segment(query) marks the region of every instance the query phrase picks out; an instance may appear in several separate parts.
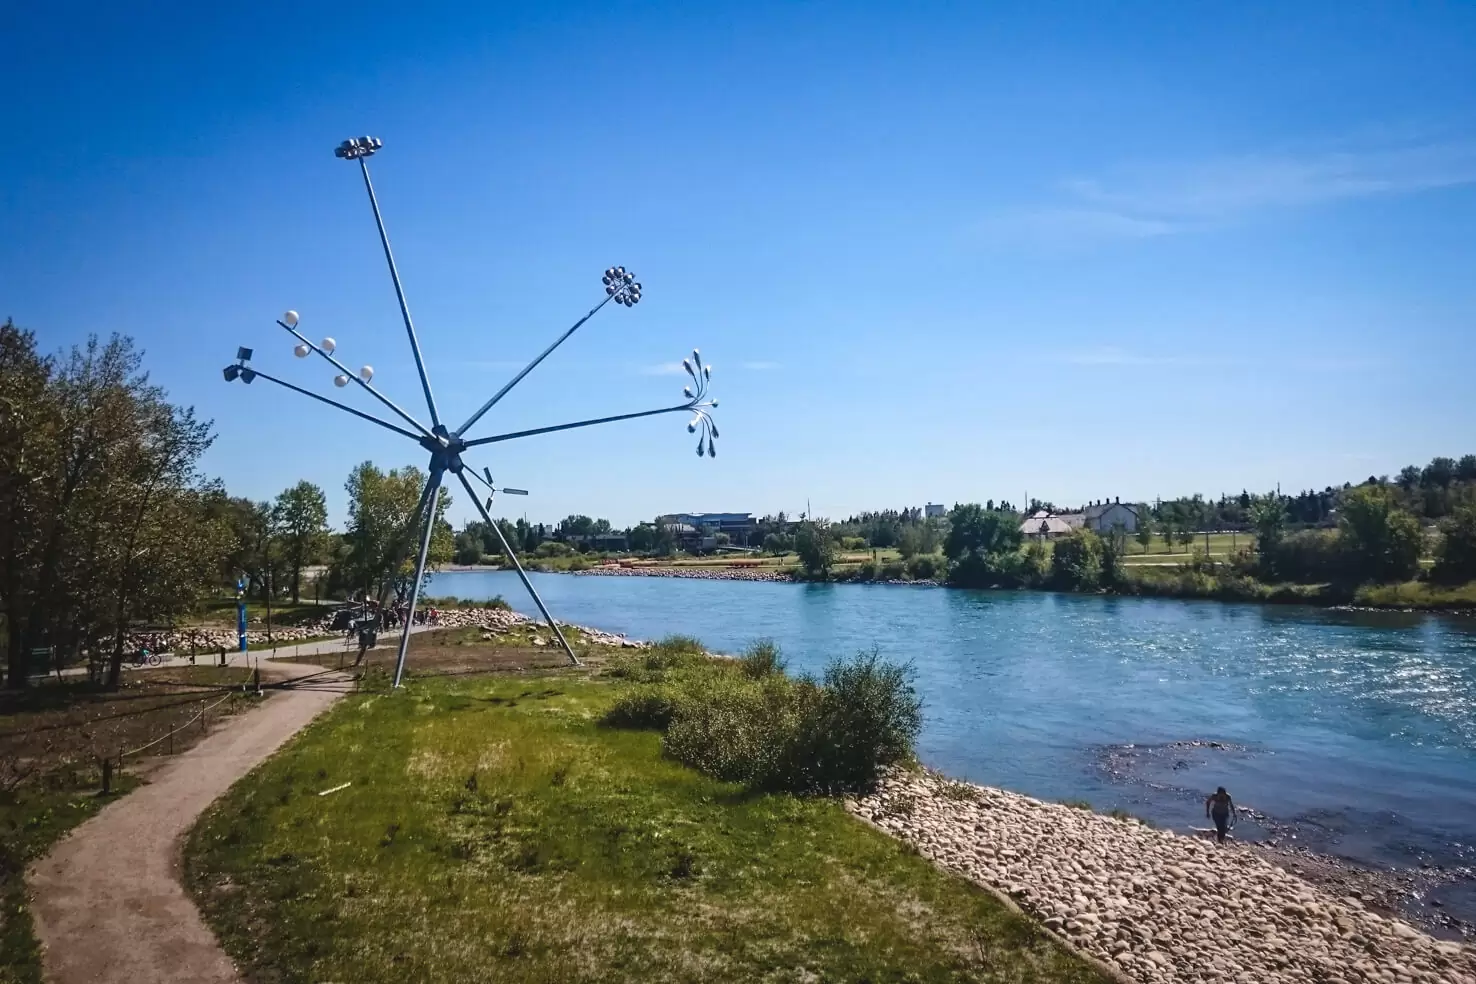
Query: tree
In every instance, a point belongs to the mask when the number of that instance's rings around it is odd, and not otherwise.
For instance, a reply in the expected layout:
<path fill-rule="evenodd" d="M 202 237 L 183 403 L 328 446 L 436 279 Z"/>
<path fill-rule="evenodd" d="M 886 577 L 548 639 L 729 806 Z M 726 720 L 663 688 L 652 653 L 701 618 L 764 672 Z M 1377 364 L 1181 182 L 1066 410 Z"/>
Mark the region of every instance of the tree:
<path fill-rule="evenodd" d="M 1143 553 L 1147 554 L 1151 546 L 1154 534 L 1152 521 L 1146 510 L 1140 509 L 1140 517 L 1138 526 L 1135 532 L 1135 538 L 1140 545 Z"/>
<path fill-rule="evenodd" d="M 354 469 L 345 485 L 349 495 L 348 553 L 343 574 L 345 582 L 377 599 L 382 604 L 387 603 L 391 592 L 399 603 L 409 595 L 422 529 L 417 507 L 426 476 L 413 466 L 383 472 L 368 460 Z M 426 573 L 453 556 L 454 539 L 444 517 L 451 496 L 442 489 L 434 513 L 435 520 Z"/>
<path fill-rule="evenodd" d="M 568 516 L 557 525 L 555 533 L 559 538 L 586 537 L 596 533 L 596 521 L 589 516 L 578 514 Z"/>
<path fill-rule="evenodd" d="M 1447 457 L 1435 457 L 1424 470 L 1422 474 L 1422 484 L 1440 488 L 1446 488 L 1454 481 L 1457 473 L 1457 464 L 1454 459 Z"/>
<path fill-rule="evenodd" d="M 1476 455 L 1469 454 L 1463 456 L 1456 465 L 1456 479 L 1462 482 L 1476 482 Z"/>
<path fill-rule="evenodd" d="M 1103 580 L 1103 544 L 1097 534 L 1088 529 L 1078 529 L 1056 541 L 1051 559 L 1051 580 L 1058 588 L 1069 590 L 1095 590 Z"/>
<path fill-rule="evenodd" d="M 1262 571 L 1275 574 L 1275 559 L 1286 532 L 1287 515 L 1285 505 L 1281 497 L 1273 493 L 1258 497 L 1251 507 L 1250 516 L 1255 535 L 1257 555 Z"/>
<path fill-rule="evenodd" d="M 1398 507 L 1388 489 L 1380 486 L 1363 486 L 1349 491 L 1343 496 L 1339 519 L 1339 541 L 1348 558 L 1352 573 L 1360 580 L 1389 581 L 1409 579 L 1418 571 L 1423 545 L 1423 531 L 1416 517 Z"/>
<path fill-rule="evenodd" d="M 1018 552 L 1023 541 L 1019 515 L 998 510 L 990 511 L 975 503 L 956 506 L 950 514 L 950 527 L 943 545 L 943 552 L 950 561 L 955 562 L 1001 556 Z"/>
<path fill-rule="evenodd" d="M 1466 503 L 1441 523 L 1442 539 L 1436 551 L 1435 563 L 1431 571 L 1432 579 L 1449 584 L 1463 583 L 1476 580 L 1476 504 Z"/>
<path fill-rule="evenodd" d="M 1400 472 L 1396 481 L 1399 486 L 1407 492 L 1419 485 L 1421 481 L 1422 473 L 1420 468 L 1413 465 L 1403 467 Z"/>
<path fill-rule="evenodd" d="M 778 556 L 791 552 L 794 548 L 794 537 L 787 534 L 774 532 L 767 534 L 762 543 L 763 552 Z"/>
<path fill-rule="evenodd" d="M 800 526 L 794 537 L 794 546 L 805 572 L 811 576 L 827 579 L 837 559 L 836 541 L 829 523 L 824 520 L 806 519 Z"/>
<path fill-rule="evenodd" d="M 115 334 L 105 344 L 94 337 L 57 360 L 38 355 L 33 335 L 7 321 L 0 329 L 0 565 L 0 610 L 6 627 L 8 683 L 26 686 L 30 649 L 50 645 L 65 654 L 86 650 L 106 661 L 109 683 L 117 686 L 128 627 L 190 608 L 201 592 L 218 583 L 219 555 L 229 549 L 223 494 L 199 474 L 196 463 L 213 440 L 209 423 L 196 420 L 192 409 L 169 404 L 163 389 L 150 384 L 132 340 Z"/>
<path fill-rule="evenodd" d="M 326 500 L 323 491 L 313 483 L 304 480 L 285 490 L 278 496 L 272 511 L 272 518 L 281 546 L 283 558 L 290 576 L 293 604 L 300 603 L 301 572 L 304 567 L 319 561 L 323 552 L 328 532 Z"/>
<path fill-rule="evenodd" d="M 1196 534 L 1191 524 L 1187 522 L 1183 522 L 1175 531 L 1174 535 L 1180 545 L 1185 547 L 1186 552 L 1193 541 Z"/>
<path fill-rule="evenodd" d="M 940 538 L 935 520 L 929 520 L 922 523 L 913 524 L 903 527 L 899 532 L 897 543 L 898 551 L 905 560 L 915 556 L 930 555 L 938 550 Z"/>
<path fill-rule="evenodd" d="M 1175 541 L 1176 527 L 1174 520 L 1170 518 L 1165 518 L 1160 524 L 1158 530 L 1160 536 L 1168 553 L 1173 553 L 1173 545 Z"/>

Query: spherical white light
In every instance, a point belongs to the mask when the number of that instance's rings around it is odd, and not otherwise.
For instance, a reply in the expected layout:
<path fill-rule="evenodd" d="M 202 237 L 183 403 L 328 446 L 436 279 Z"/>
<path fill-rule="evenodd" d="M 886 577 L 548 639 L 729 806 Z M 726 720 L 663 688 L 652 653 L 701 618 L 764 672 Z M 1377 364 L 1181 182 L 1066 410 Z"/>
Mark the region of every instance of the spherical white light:
<path fill-rule="evenodd" d="M 330 354 L 334 352 L 336 348 L 336 343 L 334 339 L 330 337 L 326 337 L 320 344 L 320 348 L 326 353 Z"/>
<path fill-rule="evenodd" d="M 287 310 L 282 317 L 282 320 L 289 328 L 296 327 L 299 322 L 299 314 L 294 310 Z"/>
<path fill-rule="evenodd" d="M 293 348 L 294 355 L 300 358 L 303 358 L 307 356 L 311 350 L 307 344 L 304 343 L 300 343 Z"/>
<path fill-rule="evenodd" d="M 363 382 L 367 383 L 372 380 L 374 373 L 373 366 L 366 365 L 360 368 L 358 375 Z"/>
<path fill-rule="evenodd" d="M 334 377 L 334 385 L 341 388 L 347 385 L 351 377 L 341 374 Z"/>

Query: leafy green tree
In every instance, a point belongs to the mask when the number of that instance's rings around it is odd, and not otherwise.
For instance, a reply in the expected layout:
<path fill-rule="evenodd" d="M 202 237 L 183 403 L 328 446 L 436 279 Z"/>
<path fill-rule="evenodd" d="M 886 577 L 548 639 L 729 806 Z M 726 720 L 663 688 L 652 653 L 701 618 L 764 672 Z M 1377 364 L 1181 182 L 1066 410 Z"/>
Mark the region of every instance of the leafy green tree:
<path fill-rule="evenodd" d="M 903 526 L 898 532 L 897 548 L 904 559 L 936 553 L 939 547 L 940 536 L 935 519 Z"/>
<path fill-rule="evenodd" d="M 1384 582 L 1408 579 L 1417 573 L 1424 544 L 1423 530 L 1415 517 L 1397 506 L 1390 490 L 1381 486 L 1362 486 L 1343 494 L 1339 517 L 1339 541 L 1348 558 L 1352 572 L 1358 579 Z"/>
<path fill-rule="evenodd" d="M 1272 493 L 1257 498 L 1250 507 L 1250 517 L 1254 531 L 1258 559 L 1263 572 L 1274 573 L 1275 561 L 1279 548 L 1286 534 L 1287 516 L 1285 505 L 1280 496 Z"/>
<path fill-rule="evenodd" d="M 1019 515 L 998 510 L 990 511 L 975 503 L 956 506 L 950 514 L 950 526 L 943 545 L 944 555 L 953 562 L 1017 553 L 1023 542 Z"/>
<path fill-rule="evenodd" d="M 272 518 L 290 578 L 293 604 L 300 602 L 301 573 L 303 568 L 320 560 L 325 547 L 328 532 L 326 500 L 323 491 L 313 483 L 303 480 L 282 492 L 274 503 Z"/>
<path fill-rule="evenodd" d="M 1140 513 L 1139 523 L 1134 535 L 1142 549 L 1142 553 L 1147 554 L 1152 544 L 1154 533 L 1153 522 L 1144 508 Z"/>
<path fill-rule="evenodd" d="M 1476 482 L 1476 455 L 1469 454 L 1463 456 L 1458 462 L 1456 468 L 1456 477 L 1458 481 L 1470 483 Z"/>
<path fill-rule="evenodd" d="M 384 605 L 392 593 L 398 603 L 409 595 L 422 528 L 417 507 L 426 476 L 413 466 L 383 472 L 368 460 L 354 469 L 345 485 L 349 495 L 349 522 L 346 537 L 349 547 L 343 579 L 357 590 L 365 591 Z M 433 530 L 426 575 L 453 556 L 454 538 L 444 516 L 450 502 L 450 495 L 443 488 L 435 505 Z"/>
<path fill-rule="evenodd" d="M 1435 457 L 1422 472 L 1422 484 L 1442 488 L 1448 487 L 1455 479 L 1457 472 L 1457 464 L 1454 459 L 1447 457 Z"/>
<path fill-rule="evenodd" d="M 794 537 L 788 534 L 775 532 L 767 534 L 762 542 L 762 548 L 764 552 L 777 556 L 781 556 L 794 550 Z"/>
<path fill-rule="evenodd" d="M 1448 584 L 1463 583 L 1476 580 L 1476 504 L 1467 503 L 1463 505 L 1441 523 L 1442 539 L 1436 551 L 1435 563 L 1431 571 L 1432 579 Z"/>
<path fill-rule="evenodd" d="M 805 572 L 811 576 L 828 578 L 837 558 L 837 546 L 835 537 L 829 523 L 823 520 L 806 519 L 800 526 L 794 537 L 794 546 Z"/>
<path fill-rule="evenodd" d="M 1190 523 L 1186 522 L 1176 528 L 1174 534 L 1175 538 L 1181 546 L 1185 547 L 1186 551 L 1193 542 L 1196 535 L 1194 528 Z"/>
<path fill-rule="evenodd" d="M 1097 534 L 1088 529 L 1078 529 L 1056 541 L 1051 558 L 1051 580 L 1056 587 L 1066 590 L 1089 591 L 1097 589 L 1103 581 L 1103 543 Z"/>

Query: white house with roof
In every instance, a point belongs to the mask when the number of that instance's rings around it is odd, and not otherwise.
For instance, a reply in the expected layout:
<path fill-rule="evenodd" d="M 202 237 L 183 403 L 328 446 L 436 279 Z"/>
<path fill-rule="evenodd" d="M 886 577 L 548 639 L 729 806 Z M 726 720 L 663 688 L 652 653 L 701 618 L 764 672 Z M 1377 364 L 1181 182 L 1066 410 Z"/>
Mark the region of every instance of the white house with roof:
<path fill-rule="evenodd" d="M 1065 535 L 1076 529 L 1085 528 L 1100 533 L 1110 532 L 1119 525 L 1124 532 L 1131 534 L 1138 530 L 1139 520 L 1137 511 L 1132 505 L 1122 504 L 1119 499 L 1111 502 L 1103 501 L 1092 503 L 1079 512 L 1056 514 L 1043 510 L 1039 510 L 1024 520 L 1019 528 L 1025 536 L 1050 537 Z"/>

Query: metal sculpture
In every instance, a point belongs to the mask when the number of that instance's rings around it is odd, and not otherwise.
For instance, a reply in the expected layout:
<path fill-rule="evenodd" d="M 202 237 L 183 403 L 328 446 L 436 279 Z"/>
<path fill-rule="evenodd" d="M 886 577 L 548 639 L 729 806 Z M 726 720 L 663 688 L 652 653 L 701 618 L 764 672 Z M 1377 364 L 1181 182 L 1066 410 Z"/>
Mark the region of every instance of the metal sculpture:
<path fill-rule="evenodd" d="M 699 434 L 697 455 L 715 456 L 716 427 L 711 414 L 718 404 L 709 395 L 711 367 L 701 363 L 698 350 L 682 363 L 693 384 L 683 388 L 683 402 L 670 406 L 470 439 L 466 432 L 585 323 L 610 302 L 629 308 L 641 301 L 642 285 L 622 266 L 608 268 L 601 277 L 606 296 L 502 387 L 454 432 L 441 421 L 366 162 L 384 144 L 376 137 L 359 137 L 346 140 L 335 149 L 335 156 L 359 163 L 430 417 L 429 428 L 373 386 L 374 368 L 365 364 L 356 373 L 335 357 L 338 342 L 330 336 L 315 343 L 299 330 L 301 319 L 297 312 L 289 310 L 276 322 L 298 341 L 293 353 L 302 358 L 315 353 L 335 367 L 334 385 L 342 388 L 354 383 L 391 411 L 408 428 L 286 382 L 251 366 L 252 349 L 238 348 L 236 363 L 224 368 L 225 379 L 249 384 L 259 377 L 413 440 L 430 454 L 428 477 L 412 521 L 421 538 L 405 623 L 400 638 L 393 684 L 397 688 L 402 684 L 410 636 L 428 555 L 441 486 L 448 471 L 462 484 L 482 518 L 494 532 L 533 601 L 574 666 L 581 663 L 522 567 L 517 554 L 489 513 L 495 493 L 527 495 L 525 490 L 495 488 L 488 469 L 479 474 L 465 463 L 462 456 L 470 448 L 549 433 L 686 410 L 694 414 L 687 430 Z M 467 475 L 484 484 L 490 493 L 484 505 Z"/>

